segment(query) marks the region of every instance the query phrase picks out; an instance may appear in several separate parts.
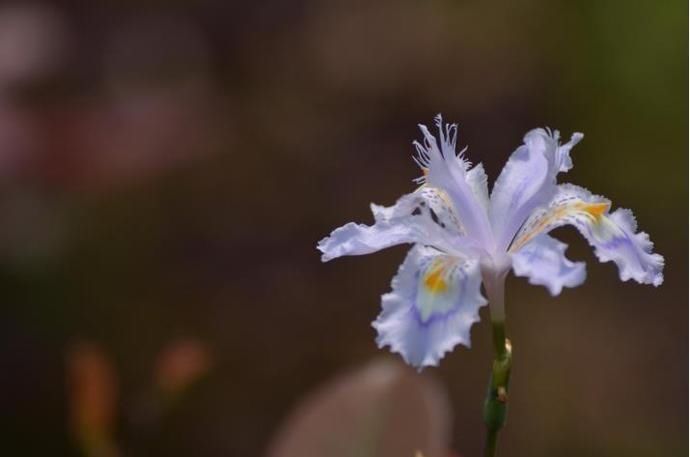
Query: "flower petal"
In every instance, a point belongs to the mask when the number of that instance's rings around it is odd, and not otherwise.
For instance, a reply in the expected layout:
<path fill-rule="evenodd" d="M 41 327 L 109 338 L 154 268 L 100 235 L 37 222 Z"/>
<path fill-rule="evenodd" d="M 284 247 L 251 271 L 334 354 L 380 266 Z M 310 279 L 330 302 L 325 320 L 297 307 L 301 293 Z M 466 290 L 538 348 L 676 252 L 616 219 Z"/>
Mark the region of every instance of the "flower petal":
<path fill-rule="evenodd" d="M 472 324 L 479 320 L 479 308 L 487 303 L 480 291 L 481 281 L 478 258 L 460 258 L 443 254 L 432 248 L 417 245 L 411 249 L 392 282 L 392 291 L 382 296 L 382 312 L 372 324 L 378 333 L 377 343 L 380 347 L 389 346 L 391 351 L 400 353 L 407 363 L 421 370 L 424 366 L 435 366 L 444 355 L 458 344 L 470 347 L 470 331 Z"/>
<path fill-rule="evenodd" d="M 499 248 L 506 249 L 517 231 L 534 209 L 549 202 L 556 191 L 556 175 L 561 171 L 567 171 L 573 166 L 569 155 L 570 149 L 582 139 L 583 135 L 577 132 L 573 135 L 570 142 L 562 146 L 558 144 L 559 133 L 547 131 L 543 129 L 534 129 L 525 135 L 523 144 L 515 150 L 501 172 L 492 190 L 489 214 Z"/>
<path fill-rule="evenodd" d="M 563 145 L 559 145 L 556 155 L 556 162 L 555 164 L 558 168 L 558 172 L 566 172 L 573 168 L 572 160 L 570 156 L 570 152 L 573 147 L 581 141 L 584 136 L 581 132 L 574 132 L 570 141 Z M 557 142 L 559 137 L 559 132 L 556 130 L 553 134 Z"/>
<path fill-rule="evenodd" d="M 456 155 L 457 124 L 449 124 L 443 125 L 442 119 L 439 114 L 435 119 L 438 130 L 439 142 L 429 131 L 426 126 L 420 124 L 419 127 L 424 136 L 423 144 L 416 141 L 414 143 L 418 153 L 416 160 L 425 172 L 424 182 L 434 187 L 444 190 L 450 198 L 469 236 L 486 244 L 492 239 L 492 235 L 486 210 L 478 201 L 467 179 L 469 163 L 463 159 L 462 154 Z"/>
<path fill-rule="evenodd" d="M 512 256 L 512 264 L 515 275 L 528 278 L 530 284 L 545 286 L 553 296 L 559 295 L 563 287 L 575 287 L 581 285 L 586 277 L 585 262 L 572 262 L 564 255 L 567 245 L 546 234 L 540 234 Z"/>
<path fill-rule="evenodd" d="M 653 245 L 645 232 L 636 232 L 637 225 L 631 210 L 621 209 L 609 213 L 610 203 L 607 199 L 592 194 L 586 189 L 570 184 L 563 184 L 558 186 L 557 192 L 549 204 L 534 211 L 519 232 L 510 248 L 511 252 L 518 252 L 531 240 L 541 233 L 546 233 L 557 227 L 569 224 L 575 226 L 595 249 L 595 253 L 601 262 L 613 261 L 618 267 L 621 280 L 625 281 L 632 279 L 640 283 L 658 286 L 663 282 L 663 272 L 664 260 L 662 256 L 652 252 Z"/>
<path fill-rule="evenodd" d="M 385 207 L 372 204 L 371 209 L 375 219 L 374 225 L 370 226 L 361 224 L 349 223 L 333 231 L 330 235 L 319 242 L 317 247 L 323 254 L 321 259 L 325 262 L 346 255 L 360 255 L 372 253 L 391 246 L 408 243 L 418 243 L 433 246 L 447 253 L 464 253 L 473 246 L 470 240 L 463 236 L 464 232 L 452 205 L 448 201 L 448 197 L 441 191 L 424 185 L 415 192 L 403 196 L 392 207 Z"/>
<path fill-rule="evenodd" d="M 318 242 L 317 248 L 322 252 L 321 261 L 326 262 L 339 257 L 349 255 L 362 255 L 372 253 L 395 245 L 415 242 L 419 236 L 412 227 L 401 224 L 375 224 L 371 226 L 350 222 L 336 229 L 327 237 Z"/>
<path fill-rule="evenodd" d="M 392 222 L 404 222 L 410 215 L 424 215 L 426 222 L 430 222 L 457 235 L 464 235 L 465 231 L 447 194 L 442 190 L 424 185 L 408 196 L 403 197 L 393 206 L 387 207 L 371 204 L 371 210 L 377 223 Z"/>
<path fill-rule="evenodd" d="M 488 180 L 482 162 L 469 169 L 466 175 L 467 182 L 477 201 L 484 209 L 488 215 L 489 203 Z"/>

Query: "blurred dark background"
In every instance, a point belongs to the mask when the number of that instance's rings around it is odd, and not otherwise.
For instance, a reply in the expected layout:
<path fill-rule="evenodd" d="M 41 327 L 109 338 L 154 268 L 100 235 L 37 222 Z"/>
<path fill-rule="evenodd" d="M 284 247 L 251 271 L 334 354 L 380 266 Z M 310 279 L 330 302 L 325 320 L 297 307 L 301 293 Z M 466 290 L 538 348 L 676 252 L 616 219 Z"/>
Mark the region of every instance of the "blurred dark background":
<path fill-rule="evenodd" d="M 0 451 L 1 455 L 263 456 L 295 406 L 317 387 L 380 356 L 370 324 L 406 250 L 402 246 L 368 258 L 348 258 L 322 265 L 314 244 L 332 229 L 348 221 L 370 222 L 369 202 L 388 204 L 412 189 L 418 171 L 411 158 L 418 122 L 430 123 L 437 112 L 460 124 L 460 138 L 472 161 L 485 163 L 491 182 L 527 130 L 540 125 L 586 134 L 574 153 L 575 168 L 565 178 L 610 198 L 616 206 L 630 207 L 666 259 L 666 282 L 659 288 L 619 282 L 614 264 L 598 264 L 588 246 L 572 230 L 558 229 L 561 238 L 571 243 L 569 257 L 588 261 L 588 282 L 555 298 L 515 277 L 508 284 L 508 327 L 515 353 L 509 420 L 499 446 L 501 456 L 685 456 L 688 451 L 688 384 L 687 3 L 613 0 L 581 1 L 270 1 L 181 1 L 4 3 L 0 7 L 0 317 Z M 452 418 L 448 446 L 464 456 L 478 456 L 482 441 L 481 404 L 491 362 L 487 309 L 473 331 L 473 350 L 459 348 L 424 375 L 446 391 Z"/>

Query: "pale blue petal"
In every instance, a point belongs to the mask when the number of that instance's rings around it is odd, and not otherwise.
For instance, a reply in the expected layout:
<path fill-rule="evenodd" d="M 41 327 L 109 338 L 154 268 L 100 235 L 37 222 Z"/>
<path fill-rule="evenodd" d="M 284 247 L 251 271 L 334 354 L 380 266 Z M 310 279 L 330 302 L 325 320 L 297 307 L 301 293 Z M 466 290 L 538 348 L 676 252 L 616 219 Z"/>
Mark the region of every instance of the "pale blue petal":
<path fill-rule="evenodd" d="M 571 140 L 567 143 L 563 145 L 559 146 L 556 156 L 556 164 L 559 172 L 566 172 L 572 169 L 573 165 L 572 160 L 570 156 L 570 152 L 573 147 L 582 140 L 584 134 L 577 132 L 572 135 Z M 558 130 L 554 132 L 554 136 L 557 140 L 559 135 Z"/>
<path fill-rule="evenodd" d="M 602 223 L 580 228 L 581 232 L 595 248 L 595 253 L 601 262 L 613 261 L 618 267 L 621 280 L 625 281 L 632 279 L 640 283 L 658 286 L 663 283 L 663 276 L 664 258 L 660 255 L 653 252 L 653 244 L 646 232 L 636 232 L 637 224 L 632 212 L 628 209 L 619 208 L 607 217 L 603 218 Z"/>
<path fill-rule="evenodd" d="M 469 169 L 466 175 L 467 182 L 477 201 L 488 215 L 489 203 L 488 180 L 482 162 Z"/>
<path fill-rule="evenodd" d="M 377 344 L 382 348 L 389 345 L 391 351 L 401 354 L 407 363 L 419 369 L 428 366 L 435 366 L 445 354 L 459 344 L 470 347 L 470 330 L 472 325 L 479 320 L 479 308 L 487 303 L 480 291 L 481 281 L 478 259 L 463 259 L 445 255 L 434 249 L 417 245 L 411 249 L 392 282 L 392 291 L 382 296 L 382 312 L 372 324 L 378 333 Z"/>
<path fill-rule="evenodd" d="M 351 222 L 333 231 L 330 235 L 319 242 L 317 247 L 322 253 L 321 259 L 325 262 L 346 255 L 362 255 L 372 253 L 395 245 L 415 242 L 418 237 L 413 227 L 400 224 L 377 224 L 370 226 Z"/>
<path fill-rule="evenodd" d="M 324 262 L 346 255 L 360 255 L 372 253 L 391 246 L 408 243 L 418 243 L 434 246 L 445 252 L 452 253 L 466 252 L 470 243 L 463 235 L 463 229 L 451 204 L 447 203 L 447 198 L 438 190 L 424 186 L 415 192 L 401 197 L 391 208 L 371 204 L 371 209 L 376 222 L 370 226 L 362 224 L 349 223 L 333 231 L 330 235 L 319 242 L 317 248 L 323 253 L 322 258 Z"/>
<path fill-rule="evenodd" d="M 460 155 L 456 155 L 457 124 L 443 124 L 440 115 L 435 118 L 438 129 L 438 141 L 423 124 L 418 125 L 424 136 L 423 143 L 414 142 L 418 155 L 416 159 L 419 165 L 424 169 L 426 174 L 424 181 L 431 186 L 444 190 L 451 199 L 459 217 L 469 236 L 486 245 L 490 243 L 492 234 L 486 210 L 478 201 L 467 179 L 469 163 Z"/>
<path fill-rule="evenodd" d="M 495 183 L 491 196 L 489 215 L 499 248 L 506 249 L 518 230 L 533 210 L 549 202 L 556 191 L 556 177 L 559 171 L 566 171 L 571 168 L 570 150 L 583 136 L 579 133 L 574 134 L 570 142 L 560 147 L 558 141 L 558 132 L 551 133 L 543 129 L 534 129 L 525 135 L 523 144 L 512 154 Z"/>
<path fill-rule="evenodd" d="M 419 188 L 413 193 L 403 197 L 394 205 L 390 207 L 385 207 L 373 204 L 370 206 L 376 222 L 404 222 L 412 213 L 417 212 L 425 216 L 425 221 L 430 222 L 448 231 L 452 234 L 461 235 L 465 235 L 465 230 L 460 221 L 454 207 L 447 194 L 442 190 L 424 185 Z"/>
<path fill-rule="evenodd" d="M 575 226 L 594 248 L 596 255 L 601 262 L 613 261 L 618 267 L 621 280 L 625 281 L 632 279 L 640 283 L 658 286 L 663 282 L 663 274 L 664 260 L 662 256 L 652 252 L 653 246 L 646 233 L 637 231 L 637 224 L 631 210 L 619 209 L 609 214 L 610 203 L 607 199 L 592 194 L 586 189 L 570 184 L 558 185 L 558 191 L 549 204 L 534 211 L 517 235 L 511 247 L 511 252 L 517 252 L 531 240 L 541 233 L 546 233 L 557 227 L 569 224 Z"/>
<path fill-rule="evenodd" d="M 512 262 L 513 270 L 516 276 L 527 277 L 530 284 L 545 286 L 553 296 L 560 294 L 563 287 L 575 287 L 581 285 L 586 277 L 585 262 L 572 262 L 565 255 L 567 245 L 545 234 L 540 234 L 533 239 L 517 252 L 512 255 Z"/>

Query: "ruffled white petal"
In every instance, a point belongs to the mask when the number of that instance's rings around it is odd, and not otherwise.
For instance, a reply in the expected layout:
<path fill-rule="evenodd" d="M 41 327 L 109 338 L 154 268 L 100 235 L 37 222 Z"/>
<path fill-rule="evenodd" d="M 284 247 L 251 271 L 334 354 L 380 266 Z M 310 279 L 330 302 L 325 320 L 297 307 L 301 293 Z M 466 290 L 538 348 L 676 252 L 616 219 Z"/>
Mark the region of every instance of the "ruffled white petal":
<path fill-rule="evenodd" d="M 512 154 L 495 183 L 491 196 L 489 215 L 499 248 L 506 249 L 517 231 L 534 209 L 549 202 L 556 191 L 556 177 L 559 172 L 569 170 L 572 166 L 570 151 L 575 144 L 581 140 L 583 134 L 575 133 L 567 144 L 562 146 L 558 143 L 559 135 L 557 131 L 552 133 L 543 129 L 534 129 L 525 135 L 523 144 Z"/>
<path fill-rule="evenodd" d="M 571 136 L 571 140 L 565 144 L 558 147 L 556 157 L 556 164 L 559 172 L 566 172 L 573 168 L 573 164 L 570 155 L 570 151 L 575 145 L 581 141 L 584 135 L 580 132 L 576 132 Z M 554 135 L 557 142 L 559 137 L 559 132 L 555 130 Z"/>
<path fill-rule="evenodd" d="M 601 262 L 613 261 L 618 267 L 621 281 L 632 279 L 640 283 L 658 286 L 663 282 L 663 272 L 664 260 L 662 256 L 652 252 L 653 246 L 646 233 L 637 231 L 637 225 L 631 210 L 621 209 L 609 213 L 610 203 L 607 199 L 592 194 L 586 189 L 570 184 L 559 185 L 556 194 L 548 205 L 533 212 L 516 237 L 511 247 L 511 252 L 517 252 L 538 235 L 567 224 L 575 226 L 594 248 L 596 255 Z"/>
<path fill-rule="evenodd" d="M 385 207 L 373 204 L 370 206 L 376 222 L 403 222 L 405 218 L 416 213 L 422 214 L 429 217 L 425 220 L 432 222 L 440 227 L 458 235 L 464 235 L 465 231 L 447 194 L 442 190 L 424 185 L 407 198 L 403 197 L 394 205 L 390 207 Z"/>
<path fill-rule="evenodd" d="M 377 224 L 370 226 L 351 222 L 336 229 L 330 235 L 319 242 L 317 247 L 322 253 L 321 261 L 326 262 L 345 255 L 362 255 L 372 253 L 395 245 L 414 242 L 418 234 L 411 228 L 403 225 Z"/>
<path fill-rule="evenodd" d="M 489 204 L 488 179 L 482 164 L 482 162 L 469 169 L 466 175 L 467 182 L 477 201 L 488 214 Z"/>
<path fill-rule="evenodd" d="M 445 252 L 452 253 L 464 252 L 468 246 L 469 240 L 462 236 L 464 232 L 452 205 L 448 201 L 448 197 L 441 191 L 424 185 L 418 191 L 401 197 L 392 207 L 385 207 L 372 204 L 371 208 L 375 221 L 374 225 L 368 226 L 363 224 L 349 223 L 333 231 L 330 235 L 319 242 L 317 248 L 323 253 L 322 258 L 324 262 L 346 255 L 360 255 L 372 253 L 391 246 L 408 243 L 418 243 L 434 246 Z"/>
<path fill-rule="evenodd" d="M 489 243 L 493 238 L 486 211 L 478 201 L 467 179 L 469 163 L 461 155 L 456 155 L 457 124 L 443 124 L 440 114 L 435 119 L 438 130 L 439 141 L 429 131 L 426 126 L 420 124 L 419 127 L 424 136 L 423 143 L 414 142 L 418 154 L 416 158 L 417 162 L 425 172 L 424 182 L 434 187 L 444 190 L 451 199 L 459 217 L 469 236 L 485 244 Z"/>
<path fill-rule="evenodd" d="M 391 351 L 401 354 L 407 363 L 420 369 L 426 366 L 436 366 L 444 354 L 460 344 L 470 347 L 470 331 L 472 324 L 479 320 L 479 308 L 487 303 L 480 291 L 481 281 L 478 258 L 461 258 L 445 255 L 434 249 L 417 245 L 411 249 L 392 282 L 392 291 L 382 296 L 382 312 L 372 324 L 378 333 L 377 340 L 379 347 L 389 346 Z"/>
<path fill-rule="evenodd" d="M 540 234 L 512 256 L 512 267 L 516 276 L 527 277 L 530 284 L 545 286 L 553 297 L 561 293 L 563 287 L 575 287 L 581 285 L 586 277 L 585 262 L 572 262 L 565 255 L 567 245 L 546 234 Z"/>

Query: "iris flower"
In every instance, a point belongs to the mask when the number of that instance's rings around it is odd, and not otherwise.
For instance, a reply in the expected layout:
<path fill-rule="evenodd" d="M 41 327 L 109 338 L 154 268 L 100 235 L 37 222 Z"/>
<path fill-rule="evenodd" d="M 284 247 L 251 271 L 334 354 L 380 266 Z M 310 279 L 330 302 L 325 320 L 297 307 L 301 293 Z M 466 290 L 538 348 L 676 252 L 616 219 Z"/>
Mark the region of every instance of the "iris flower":
<path fill-rule="evenodd" d="M 631 210 L 620 209 L 610 212 L 610 201 L 574 184 L 557 184 L 557 175 L 572 169 L 570 151 L 584 136 L 575 132 L 567 143 L 560 144 L 558 131 L 535 129 L 525 135 L 522 144 L 512 153 L 489 194 L 487 178 L 481 163 L 473 167 L 465 158 L 465 149 L 456 154 L 457 124 L 444 124 L 440 115 L 434 119 L 439 132 L 436 137 L 423 125 L 418 125 L 423 135 L 422 143 L 415 141 L 416 161 L 424 173 L 416 181 L 419 187 L 388 208 L 371 204 L 374 225 L 349 223 L 337 229 L 317 244 L 324 262 L 341 256 L 369 254 L 398 244 L 412 244 L 410 251 L 392 281 L 392 290 L 382 296 L 382 311 L 372 325 L 377 331 L 377 344 L 400 354 L 407 363 L 419 369 L 437 365 L 443 356 L 459 344 L 470 347 L 470 327 L 479 320 L 479 308 L 488 303 L 481 291 L 482 282 L 489 300 L 491 320 L 496 324 L 504 321 L 504 282 L 509 271 L 547 289 L 555 297 L 563 288 L 581 285 L 586 275 L 584 262 L 573 262 L 565 256 L 567 245 L 547 234 L 553 229 L 566 225 L 574 226 L 594 249 L 597 258 L 602 262 L 613 261 L 618 268 L 620 279 L 658 286 L 663 282 L 663 257 L 652 252 L 653 246 L 646 233 L 639 231 Z"/>

